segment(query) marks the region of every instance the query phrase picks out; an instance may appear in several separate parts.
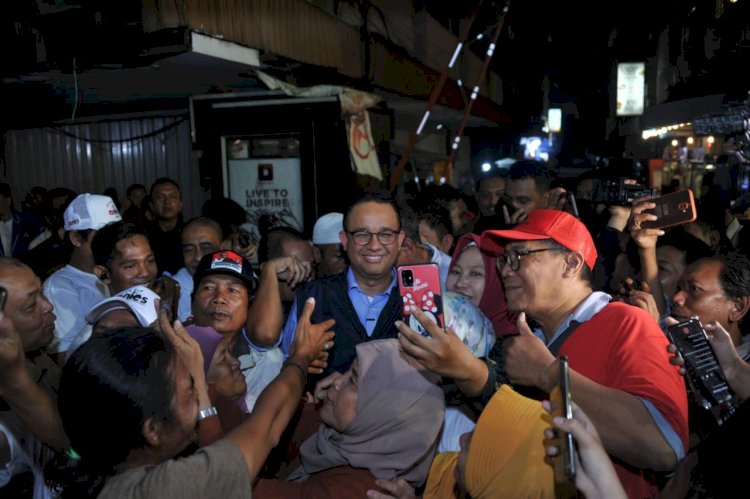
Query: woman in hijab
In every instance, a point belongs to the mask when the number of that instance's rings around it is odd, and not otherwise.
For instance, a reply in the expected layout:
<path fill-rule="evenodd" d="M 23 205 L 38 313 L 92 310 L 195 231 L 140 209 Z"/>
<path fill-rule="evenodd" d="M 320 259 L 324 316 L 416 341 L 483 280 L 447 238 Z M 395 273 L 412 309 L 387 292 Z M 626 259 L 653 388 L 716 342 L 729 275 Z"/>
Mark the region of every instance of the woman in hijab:
<path fill-rule="evenodd" d="M 458 239 L 451 261 L 446 286 L 448 290 L 464 295 L 485 314 L 492 324 L 497 337 L 516 333 L 516 316 L 508 311 L 501 279 L 495 263 L 495 256 L 482 251 L 479 246 L 480 236 L 475 234 L 467 233 Z"/>
<path fill-rule="evenodd" d="M 317 432 L 300 446 L 300 465 L 286 481 L 261 479 L 253 490 L 254 497 L 295 497 L 302 498 L 325 497 L 365 497 L 368 489 L 376 488 L 375 478 L 402 478 L 415 487 L 421 486 L 426 479 L 435 451 L 445 409 L 443 393 L 437 384 L 438 378 L 405 358 L 396 339 L 368 341 L 357 346 L 357 358 L 346 373 L 333 375 L 317 386 L 315 400 L 322 401 L 319 416 L 322 422 Z"/>

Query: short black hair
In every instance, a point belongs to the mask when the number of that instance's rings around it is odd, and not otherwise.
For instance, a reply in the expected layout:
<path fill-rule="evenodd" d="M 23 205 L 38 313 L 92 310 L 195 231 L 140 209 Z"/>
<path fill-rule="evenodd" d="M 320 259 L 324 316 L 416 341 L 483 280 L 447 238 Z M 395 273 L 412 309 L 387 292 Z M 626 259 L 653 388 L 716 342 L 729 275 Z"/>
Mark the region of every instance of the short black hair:
<path fill-rule="evenodd" d="M 11 198 L 12 196 L 12 190 L 9 184 L 5 183 L 0 183 L 0 195 L 1 195 L 7 198 Z"/>
<path fill-rule="evenodd" d="M 146 189 L 145 185 L 136 183 L 127 187 L 126 194 L 128 198 L 132 195 L 133 191 L 141 189 L 145 191 L 146 191 Z"/>
<path fill-rule="evenodd" d="M 307 239 L 303 233 L 293 228 L 286 226 L 276 226 L 267 229 L 261 236 L 258 246 L 258 262 L 262 263 L 271 259 L 283 256 L 283 242 L 287 240 L 298 241 L 306 241 Z"/>
<path fill-rule="evenodd" d="M 532 160 L 519 160 L 510 167 L 508 175 L 508 179 L 512 181 L 516 181 L 531 177 L 534 180 L 537 192 L 542 194 L 549 190 L 554 176 L 547 168 L 543 162 Z"/>
<path fill-rule="evenodd" d="M 386 204 L 391 206 L 396 214 L 398 226 L 397 230 L 401 230 L 401 219 L 398 206 L 395 200 L 389 192 L 384 190 L 377 189 L 375 190 L 367 191 L 352 202 L 344 211 L 343 224 L 344 231 L 348 230 L 347 224 L 350 213 L 358 205 L 368 202 L 374 202 L 380 204 Z"/>
<path fill-rule="evenodd" d="M 91 246 L 95 264 L 104 266 L 108 268 L 114 256 L 116 245 L 119 241 L 139 235 L 145 236 L 148 241 L 148 236 L 143 228 L 133 223 L 120 221 L 108 225 L 99 230 L 93 238 Z"/>
<path fill-rule="evenodd" d="M 587 283 L 591 286 L 593 286 L 594 279 L 593 270 L 584 260 L 581 275 L 581 279 Z M 553 239 L 549 239 L 551 249 L 552 247 L 564 254 L 574 253 L 574 252 L 560 243 Z"/>
<path fill-rule="evenodd" d="M 160 185 L 166 184 L 170 184 L 174 185 L 181 194 L 181 190 L 179 184 L 174 180 L 170 178 L 166 177 L 160 177 L 153 182 L 150 189 L 149 194 L 153 200 L 153 193 L 155 188 Z"/>

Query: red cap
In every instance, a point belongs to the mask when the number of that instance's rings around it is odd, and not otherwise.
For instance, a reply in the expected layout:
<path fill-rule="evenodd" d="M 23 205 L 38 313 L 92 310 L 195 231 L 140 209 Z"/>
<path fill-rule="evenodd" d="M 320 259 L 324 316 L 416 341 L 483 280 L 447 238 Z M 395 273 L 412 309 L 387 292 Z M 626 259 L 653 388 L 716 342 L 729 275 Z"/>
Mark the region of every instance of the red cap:
<path fill-rule="evenodd" d="M 531 240 L 552 239 L 572 251 L 582 254 L 587 265 L 593 269 L 597 256 L 597 252 L 592 238 L 586 226 L 575 217 L 563 211 L 550 209 L 536 209 L 529 213 L 526 221 L 509 230 L 488 230 L 483 232 L 480 244 L 483 250 L 497 254 L 503 252 L 507 240 Z"/>

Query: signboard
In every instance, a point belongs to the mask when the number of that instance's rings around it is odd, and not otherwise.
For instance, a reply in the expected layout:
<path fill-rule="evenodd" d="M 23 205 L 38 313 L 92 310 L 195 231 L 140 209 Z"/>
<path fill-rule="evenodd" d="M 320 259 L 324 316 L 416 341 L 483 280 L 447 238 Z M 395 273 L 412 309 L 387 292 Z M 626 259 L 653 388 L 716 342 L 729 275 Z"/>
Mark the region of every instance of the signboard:
<path fill-rule="evenodd" d="M 645 63 L 619 63 L 617 70 L 617 91 L 616 116 L 626 116 L 639 115 L 643 114 L 644 108 L 645 72 Z"/>
<path fill-rule="evenodd" d="M 242 227 L 256 243 L 260 238 L 258 222 L 263 215 L 272 216 L 273 226 L 282 225 L 303 231 L 303 213 L 300 157 L 273 157 L 238 159 L 233 159 L 231 153 L 225 160 L 224 192 L 226 196 L 240 204 L 246 210 L 247 222 Z M 241 157 L 240 153 L 234 157 Z"/>

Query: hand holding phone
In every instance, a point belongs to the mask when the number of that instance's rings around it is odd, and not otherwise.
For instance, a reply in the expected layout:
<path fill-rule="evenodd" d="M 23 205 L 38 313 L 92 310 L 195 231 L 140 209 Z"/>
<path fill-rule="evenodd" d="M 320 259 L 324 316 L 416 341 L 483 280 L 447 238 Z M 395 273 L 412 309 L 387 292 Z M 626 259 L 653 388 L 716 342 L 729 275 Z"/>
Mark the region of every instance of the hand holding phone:
<path fill-rule="evenodd" d="M 429 333 L 411 313 L 412 308 L 418 308 L 435 321 L 442 330 L 445 326 L 440 275 L 438 265 L 434 263 L 426 263 L 398 266 L 397 271 L 399 289 L 402 299 L 402 307 L 404 322 L 416 331 L 426 337 L 430 337 Z"/>
<path fill-rule="evenodd" d="M 699 319 L 693 318 L 668 326 L 666 333 L 671 343 L 673 343 L 684 362 L 690 389 L 697 402 L 705 409 L 710 409 L 714 407 L 733 407 L 735 396 L 729 386 L 715 354 L 709 342 L 705 331 Z"/>
<path fill-rule="evenodd" d="M 671 193 L 649 200 L 656 205 L 655 208 L 644 210 L 644 213 L 652 213 L 657 216 L 657 220 L 653 221 L 645 221 L 641 222 L 641 227 L 647 229 L 651 229 L 655 228 L 659 229 L 695 221 L 697 217 L 697 212 L 693 192 L 689 189 Z"/>
<path fill-rule="evenodd" d="M 559 450 L 558 454 L 552 458 L 556 488 L 567 493 L 560 494 L 567 497 L 570 491 L 575 495 L 575 477 L 576 473 L 575 448 L 575 443 L 571 433 L 555 430 L 555 443 Z M 552 416 L 569 419 L 573 417 L 572 399 L 570 390 L 568 356 L 561 356 L 552 366 L 551 376 L 556 381 L 549 395 L 552 406 Z"/>
<path fill-rule="evenodd" d="M 181 288 L 180 284 L 173 278 L 162 274 L 155 282 L 153 286 L 153 291 L 160 296 L 160 308 L 165 310 L 170 323 L 174 321 L 178 316 L 178 307 Z"/>

